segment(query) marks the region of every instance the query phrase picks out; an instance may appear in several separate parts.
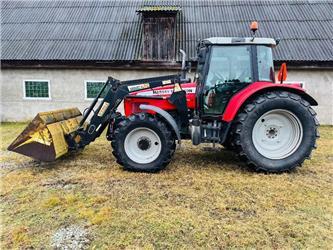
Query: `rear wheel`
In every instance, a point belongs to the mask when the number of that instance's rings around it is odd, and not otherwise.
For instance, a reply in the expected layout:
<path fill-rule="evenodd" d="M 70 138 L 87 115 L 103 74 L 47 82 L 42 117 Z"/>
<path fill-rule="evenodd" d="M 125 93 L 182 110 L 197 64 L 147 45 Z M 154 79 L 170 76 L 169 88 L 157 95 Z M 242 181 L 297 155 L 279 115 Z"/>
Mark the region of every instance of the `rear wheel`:
<path fill-rule="evenodd" d="M 155 172 L 165 168 L 170 161 L 174 151 L 175 142 L 171 132 L 164 122 L 151 115 L 143 113 L 133 115 L 126 119 L 120 122 L 114 132 L 114 135 L 112 141 L 113 153 L 119 164 L 123 165 L 126 170 L 149 172 Z"/>
<path fill-rule="evenodd" d="M 233 137 L 232 133 L 230 133 L 227 138 L 225 142 L 222 144 L 225 149 L 227 150 L 234 151 L 235 148 L 233 144 Z"/>
<path fill-rule="evenodd" d="M 246 161 L 249 165 L 254 166 L 256 170 L 260 170 L 268 172 L 281 172 L 294 169 L 296 167 L 301 165 L 305 159 L 310 157 L 312 151 L 316 146 L 316 139 L 319 135 L 317 130 L 318 124 L 315 111 L 311 108 L 310 104 L 299 96 L 288 92 L 277 91 L 261 95 L 251 102 L 238 114 L 234 131 L 234 145 L 240 157 Z"/>

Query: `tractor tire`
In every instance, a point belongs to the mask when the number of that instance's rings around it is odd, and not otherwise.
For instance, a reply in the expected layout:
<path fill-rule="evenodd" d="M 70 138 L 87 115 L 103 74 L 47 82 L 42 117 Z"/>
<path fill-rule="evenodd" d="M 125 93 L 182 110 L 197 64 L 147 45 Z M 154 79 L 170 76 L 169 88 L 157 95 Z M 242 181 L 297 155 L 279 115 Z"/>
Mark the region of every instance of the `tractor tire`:
<path fill-rule="evenodd" d="M 166 124 L 155 116 L 145 113 L 138 113 L 131 116 L 120 122 L 115 130 L 111 144 L 113 149 L 113 154 L 116 158 L 118 163 L 123 166 L 125 170 L 141 172 L 156 172 L 165 168 L 171 160 L 173 154 L 175 150 L 175 140 L 170 130 Z"/>
<path fill-rule="evenodd" d="M 273 173 L 283 172 L 292 170 L 301 165 L 305 159 L 309 159 L 311 154 L 312 150 L 316 148 L 316 140 L 319 136 L 318 128 L 319 124 L 316 118 L 316 113 L 311 107 L 309 103 L 298 95 L 293 93 L 282 91 L 275 91 L 262 94 L 249 102 L 237 116 L 233 130 L 234 136 L 234 146 L 241 159 L 245 161 L 249 166 L 253 166 L 256 171 L 261 171 Z"/>
<path fill-rule="evenodd" d="M 234 151 L 235 149 L 233 142 L 233 137 L 232 133 L 229 133 L 229 134 L 226 140 L 222 145 L 226 150 L 230 151 Z"/>

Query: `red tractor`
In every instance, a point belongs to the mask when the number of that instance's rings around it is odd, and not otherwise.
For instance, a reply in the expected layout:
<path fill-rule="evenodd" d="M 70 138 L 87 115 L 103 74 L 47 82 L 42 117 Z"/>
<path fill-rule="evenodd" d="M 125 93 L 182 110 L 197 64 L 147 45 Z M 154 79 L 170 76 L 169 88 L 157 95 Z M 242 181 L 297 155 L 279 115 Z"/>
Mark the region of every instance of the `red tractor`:
<path fill-rule="evenodd" d="M 315 148 L 319 125 L 314 111 L 310 106 L 316 106 L 317 102 L 305 92 L 300 83 L 284 84 L 287 72 L 283 63 L 276 83 L 271 49 L 278 45 L 276 40 L 269 38 L 253 38 L 238 38 L 216 37 L 205 39 L 198 44 L 197 53 L 197 69 L 193 82 L 186 78 L 185 52 L 183 52 L 182 74 L 120 82 L 110 77 L 92 104 L 82 116 L 78 109 L 71 109 L 40 113 L 15 141 L 9 146 L 9 150 L 24 154 L 43 161 L 51 161 L 68 152 L 83 148 L 98 137 L 107 128 L 106 138 L 111 141 L 113 153 L 117 160 L 126 170 L 156 172 L 166 167 L 171 160 L 176 148 L 176 141 L 180 144 L 182 139 L 190 139 L 195 146 L 201 143 L 218 143 L 238 153 L 245 162 L 259 171 L 276 172 L 291 170 L 300 165 L 311 155 L 311 151 Z M 125 116 L 115 111 L 124 100 Z M 104 94 L 104 98 L 99 102 L 99 98 Z"/>

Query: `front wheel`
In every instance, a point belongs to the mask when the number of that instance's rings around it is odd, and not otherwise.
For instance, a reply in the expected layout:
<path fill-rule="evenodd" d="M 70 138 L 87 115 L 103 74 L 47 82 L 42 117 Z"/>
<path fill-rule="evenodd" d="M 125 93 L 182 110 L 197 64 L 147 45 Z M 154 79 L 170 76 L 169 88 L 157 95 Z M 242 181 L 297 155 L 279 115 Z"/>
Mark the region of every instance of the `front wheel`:
<path fill-rule="evenodd" d="M 310 157 L 312 149 L 316 147 L 316 140 L 319 136 L 317 128 L 319 124 L 316 118 L 316 114 L 308 102 L 297 95 L 289 92 L 276 91 L 261 95 L 251 102 L 238 114 L 234 131 L 234 144 L 238 153 L 249 165 L 254 166 L 256 170 L 260 170 L 268 172 L 281 172 L 294 169 L 296 167 L 301 165 L 305 159 Z"/>
<path fill-rule="evenodd" d="M 175 143 L 171 132 L 164 122 L 151 115 L 144 113 L 140 113 L 131 116 L 120 122 L 114 132 L 114 135 L 112 141 L 113 154 L 116 158 L 118 163 L 124 166 L 125 170 L 148 172 L 155 172 L 164 169 L 170 161 L 175 149 L 174 147 Z"/>

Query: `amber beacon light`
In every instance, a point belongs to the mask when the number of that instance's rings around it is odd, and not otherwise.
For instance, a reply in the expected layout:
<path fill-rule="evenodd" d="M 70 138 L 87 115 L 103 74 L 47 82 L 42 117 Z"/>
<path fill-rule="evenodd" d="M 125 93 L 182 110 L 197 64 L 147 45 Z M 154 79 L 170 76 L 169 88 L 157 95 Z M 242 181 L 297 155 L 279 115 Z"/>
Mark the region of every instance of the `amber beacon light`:
<path fill-rule="evenodd" d="M 256 21 L 252 21 L 254 22 L 251 22 L 250 28 L 253 33 L 252 42 L 254 40 L 256 31 L 258 30 L 258 22 Z"/>

